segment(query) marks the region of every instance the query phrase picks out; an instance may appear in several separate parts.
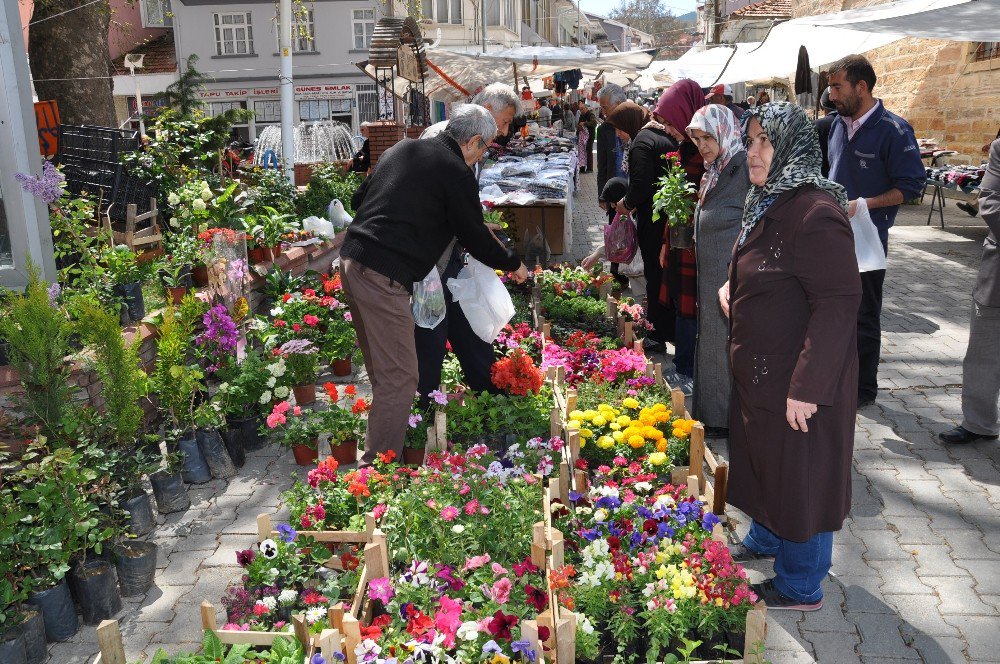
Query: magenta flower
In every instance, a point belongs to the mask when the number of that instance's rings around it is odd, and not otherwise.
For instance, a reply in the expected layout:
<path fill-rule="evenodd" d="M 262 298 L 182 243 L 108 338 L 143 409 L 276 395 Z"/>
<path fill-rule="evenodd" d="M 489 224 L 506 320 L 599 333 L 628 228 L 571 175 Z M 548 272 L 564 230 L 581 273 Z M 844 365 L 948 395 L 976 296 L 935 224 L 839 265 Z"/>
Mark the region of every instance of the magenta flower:
<path fill-rule="evenodd" d="M 440 515 L 442 520 L 450 522 L 456 519 L 459 514 L 459 510 L 455 507 L 451 506 L 447 506 L 441 510 Z"/>
<path fill-rule="evenodd" d="M 509 578 L 504 577 L 495 581 L 491 589 L 490 594 L 493 600 L 499 604 L 506 604 L 509 600 L 512 587 L 512 583 Z"/>
<path fill-rule="evenodd" d="M 377 600 L 387 605 L 394 595 L 389 577 L 380 577 L 369 582 L 369 589 L 368 593 L 370 599 Z"/>

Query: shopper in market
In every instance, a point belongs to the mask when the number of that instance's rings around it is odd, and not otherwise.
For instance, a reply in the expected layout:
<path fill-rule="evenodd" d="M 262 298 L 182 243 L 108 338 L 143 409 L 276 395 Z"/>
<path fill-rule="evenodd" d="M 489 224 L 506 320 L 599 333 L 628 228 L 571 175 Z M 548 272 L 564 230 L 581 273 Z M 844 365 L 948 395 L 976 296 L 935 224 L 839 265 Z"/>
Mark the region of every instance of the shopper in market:
<path fill-rule="evenodd" d="M 833 533 L 841 528 L 851 504 L 851 468 L 856 412 L 856 314 L 862 293 L 845 190 L 820 174 L 821 156 L 814 126 L 802 108 L 782 101 L 753 108 L 743 118 L 750 186 L 726 285 L 719 291 L 719 302 L 731 320 L 730 355 L 734 384 L 730 421 L 730 481 L 727 500 L 753 518 L 748 535 L 733 551 L 736 562 L 773 557 L 775 576 L 753 588 L 769 608 L 811 611 L 822 608 L 822 583 L 831 567 Z"/>
<path fill-rule="evenodd" d="M 450 242 L 457 238 L 472 256 L 493 268 L 513 272 L 512 278 L 520 284 L 527 276 L 527 271 L 514 252 L 500 245 L 483 222 L 476 178 L 470 168 L 479 161 L 497 133 L 497 124 L 488 110 L 471 103 L 455 110 L 445 131 L 432 139 L 400 142 L 385 152 L 352 201 L 357 211 L 340 253 L 344 288 L 373 392 L 362 465 L 372 464 L 378 453 L 393 450 L 399 459 L 419 375 L 410 300 L 413 284 L 425 278 Z"/>
<path fill-rule="evenodd" d="M 627 177 L 622 166 L 626 142 L 618 137 L 613 126 L 607 124 L 606 120 L 615 109 L 619 105 L 626 100 L 625 92 L 619 85 L 609 84 L 602 87 L 598 94 L 598 101 L 604 122 L 596 127 L 596 150 L 597 190 L 600 196 L 607 181 L 613 177 Z M 604 201 L 599 199 L 604 210 Z"/>
<path fill-rule="evenodd" d="M 702 156 L 706 168 L 698 192 L 698 203 L 694 216 L 698 290 L 697 329 L 693 398 L 693 415 L 705 425 L 707 437 L 716 438 L 728 436 L 731 377 L 727 353 L 729 328 L 727 319 L 717 304 L 716 293 L 727 280 L 727 270 L 733 247 L 739 233 L 749 181 L 739 119 L 725 106 L 712 104 L 697 110 L 686 130 Z"/>
<path fill-rule="evenodd" d="M 587 140 L 585 146 L 586 167 L 584 172 L 591 172 L 593 169 L 593 158 L 594 146 L 596 138 L 596 130 L 598 125 L 597 116 L 593 109 L 589 107 L 585 101 L 581 100 L 579 103 L 580 109 L 580 119 L 581 129 L 586 129 L 587 133 Z"/>
<path fill-rule="evenodd" d="M 830 100 L 836 108 L 840 120 L 831 126 L 828 148 L 830 178 L 846 188 L 850 203 L 849 215 L 854 216 L 858 198 L 864 198 L 872 220 L 878 231 L 884 250 L 888 254 L 888 234 L 901 204 L 920 195 L 924 188 L 926 173 L 913 130 L 905 120 L 887 110 L 881 101 L 872 95 L 877 79 L 869 60 L 860 55 L 850 55 L 832 64 L 829 69 Z M 858 408 L 875 404 L 878 389 L 877 378 L 881 344 L 880 320 L 885 269 L 862 272 L 862 300 L 857 319 L 859 361 Z"/>
<path fill-rule="evenodd" d="M 521 100 L 515 89 L 508 85 L 497 82 L 485 87 L 471 99 L 470 103 L 486 108 L 493 116 L 498 128 L 497 136 L 505 136 L 509 133 L 511 124 L 521 109 Z M 448 124 L 448 120 L 444 120 L 428 127 L 422 132 L 420 138 L 431 138 L 443 132 Z"/>
<path fill-rule="evenodd" d="M 665 221 L 661 221 L 662 244 L 659 259 L 662 269 L 662 281 L 659 296 L 660 303 L 671 306 L 675 314 L 675 339 L 674 370 L 665 377 L 670 385 L 680 387 L 689 396 L 693 390 L 695 351 L 697 331 L 697 269 L 694 248 L 677 249 L 670 246 L 669 229 Z M 685 132 L 696 111 L 707 104 L 699 85 L 691 79 L 681 79 L 668 88 L 660 97 L 654 110 L 654 117 L 665 125 L 666 130 L 677 142 L 677 151 L 688 181 L 697 189 L 705 171 L 703 160 L 698 150 Z"/>
<path fill-rule="evenodd" d="M 997 243 L 1000 236 L 1000 137 L 990 145 L 988 164 L 980 186 L 978 210 L 989 227 L 989 233 L 984 242 L 982 258 L 973 297 L 969 342 L 963 365 L 963 379 L 962 402 L 963 419 L 961 425 L 938 435 L 944 442 L 952 444 L 966 444 L 981 440 L 996 440 L 1000 431 L 1000 411 L 997 406 L 1000 395 L 1000 251 Z"/>
<path fill-rule="evenodd" d="M 647 292 L 647 317 L 653 327 L 644 341 L 644 347 L 651 352 L 664 352 L 666 342 L 674 340 L 674 313 L 671 307 L 660 304 L 659 298 L 662 270 L 658 259 L 662 241 L 662 226 L 652 221 L 652 203 L 658 180 L 665 173 L 666 165 L 663 155 L 676 149 L 678 143 L 667 133 L 663 124 L 653 121 L 649 111 L 631 101 L 625 101 L 617 106 L 608 116 L 606 123 L 615 129 L 618 138 L 630 143 L 627 156 L 629 178 L 627 193 L 613 205 L 622 214 L 632 213 L 636 222 L 639 248 L 644 264 Z"/>

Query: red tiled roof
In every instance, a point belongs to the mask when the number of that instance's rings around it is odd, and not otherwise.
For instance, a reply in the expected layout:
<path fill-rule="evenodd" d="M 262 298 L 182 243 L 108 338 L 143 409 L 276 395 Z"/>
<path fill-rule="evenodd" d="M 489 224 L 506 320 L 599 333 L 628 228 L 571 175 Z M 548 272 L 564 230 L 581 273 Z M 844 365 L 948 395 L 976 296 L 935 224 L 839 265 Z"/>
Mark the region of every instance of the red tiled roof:
<path fill-rule="evenodd" d="M 128 54 L 144 54 L 143 69 L 137 69 L 137 74 L 147 74 L 170 73 L 178 71 L 176 56 L 172 32 L 166 35 L 151 40 L 131 50 Z M 130 71 L 124 64 L 124 59 L 127 54 L 123 54 L 112 63 L 116 74 L 126 74 Z"/>
<path fill-rule="evenodd" d="M 786 17 L 790 18 L 792 14 L 791 0 L 763 0 L 762 2 L 758 2 L 739 9 L 732 12 L 729 16 L 750 17 Z"/>

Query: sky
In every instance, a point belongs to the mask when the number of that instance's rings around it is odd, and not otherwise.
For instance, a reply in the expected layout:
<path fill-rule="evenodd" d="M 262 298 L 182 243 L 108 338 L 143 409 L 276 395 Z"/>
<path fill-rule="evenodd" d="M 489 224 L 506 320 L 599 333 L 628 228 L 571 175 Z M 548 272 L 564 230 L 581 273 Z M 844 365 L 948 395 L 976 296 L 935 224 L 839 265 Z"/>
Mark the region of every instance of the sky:
<path fill-rule="evenodd" d="M 619 0 L 580 0 L 583 11 L 589 11 L 604 15 L 609 14 L 613 8 L 619 4 Z M 696 6 L 700 3 L 695 0 L 664 0 L 663 4 L 676 16 L 682 15 L 695 10 Z"/>

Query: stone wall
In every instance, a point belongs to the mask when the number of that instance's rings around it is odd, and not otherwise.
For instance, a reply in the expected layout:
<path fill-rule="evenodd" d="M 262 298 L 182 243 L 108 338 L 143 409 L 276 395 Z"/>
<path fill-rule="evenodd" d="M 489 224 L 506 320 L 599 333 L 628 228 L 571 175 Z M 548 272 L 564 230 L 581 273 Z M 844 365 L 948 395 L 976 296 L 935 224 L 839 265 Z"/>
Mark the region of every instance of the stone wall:
<path fill-rule="evenodd" d="M 949 160 L 953 163 L 979 163 L 984 156 L 979 149 L 995 137 L 1000 125 L 1000 62 L 986 63 L 972 63 L 970 53 L 974 45 L 951 41 L 906 38 L 865 54 L 871 61 L 879 78 L 874 93 L 885 102 L 887 108 L 908 120 L 919 138 L 934 138 L 941 147 L 957 150 L 961 154 Z M 807 16 L 881 4 L 883 0 L 792 0 L 793 17 Z"/>

